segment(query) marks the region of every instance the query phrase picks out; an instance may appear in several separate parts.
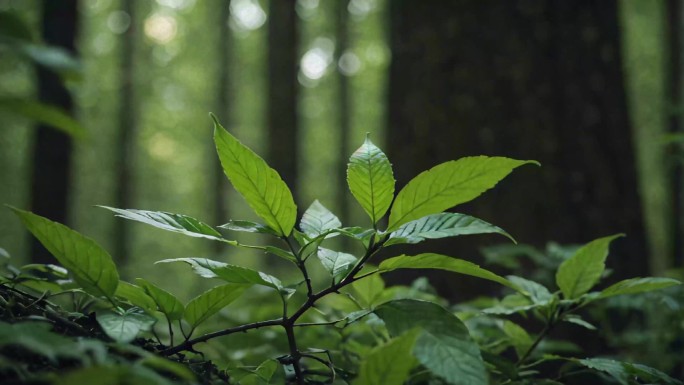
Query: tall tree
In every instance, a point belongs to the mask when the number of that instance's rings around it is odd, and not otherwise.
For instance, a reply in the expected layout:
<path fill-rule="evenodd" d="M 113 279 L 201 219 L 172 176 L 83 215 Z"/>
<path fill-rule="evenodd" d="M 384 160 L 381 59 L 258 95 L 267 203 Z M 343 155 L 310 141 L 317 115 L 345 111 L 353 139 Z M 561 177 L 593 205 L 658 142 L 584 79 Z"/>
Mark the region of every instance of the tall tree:
<path fill-rule="evenodd" d="M 297 104 L 298 84 L 297 80 L 298 66 L 298 42 L 296 4 L 296 0 L 278 0 L 269 2 L 268 35 L 268 73 L 269 77 L 268 88 L 268 146 L 267 155 L 269 163 L 277 169 L 284 180 L 293 191 L 297 203 L 297 156 L 292 154 L 298 154 L 297 125 Z"/>
<path fill-rule="evenodd" d="M 389 92 L 389 154 L 396 167 L 396 176 L 401 186 L 420 171 L 447 160 L 475 154 L 498 155 L 541 161 L 541 169 L 531 167 L 517 171 L 499 187 L 478 200 L 457 209 L 492 222 L 511 232 L 520 242 L 541 245 L 551 240 L 563 243 L 582 243 L 604 235 L 625 232 L 628 237 L 615 243 L 612 252 L 617 277 L 643 275 L 648 268 L 640 202 L 638 197 L 632 139 L 627 114 L 620 53 L 617 2 L 582 0 L 568 2 L 551 0 L 527 1 L 479 1 L 459 0 L 438 2 L 390 1 L 392 57 Z M 481 241 L 458 239 L 441 244 L 444 252 L 461 257 L 475 256 L 473 244 Z"/>
<path fill-rule="evenodd" d="M 349 149 L 349 145 L 351 126 L 351 116 L 352 112 L 350 96 L 350 84 L 348 76 L 340 67 L 343 65 L 344 55 L 349 47 L 349 20 L 348 1 L 341 0 L 337 2 L 336 39 L 337 40 L 335 57 L 337 60 L 338 88 L 338 97 L 339 103 L 338 110 L 339 148 L 338 155 L 339 163 L 337 167 L 339 171 L 338 180 L 342 181 L 346 180 L 346 167 L 350 153 Z M 349 203 L 350 195 L 347 188 L 338 188 L 336 199 L 338 203 L 338 211 L 342 223 L 349 223 Z"/>
<path fill-rule="evenodd" d="M 217 52 L 218 56 L 217 60 L 218 64 L 217 73 L 218 83 L 216 99 L 216 113 L 218 118 L 225 126 L 230 126 L 231 116 L 229 116 L 230 70 L 231 34 L 228 25 L 230 14 L 230 1 L 222 1 L 218 3 L 219 10 L 216 13 L 218 17 L 217 23 L 218 31 Z M 227 189 L 226 179 L 219 160 L 215 153 L 213 138 L 209 143 L 211 148 L 209 164 L 211 165 L 212 185 L 212 193 L 213 197 L 211 210 L 214 216 L 212 223 L 217 225 L 225 222 L 227 218 L 227 209 L 226 204 L 227 200 L 226 187 Z M 223 247 L 222 243 L 216 242 L 215 246 L 215 251 L 220 251 Z"/>
<path fill-rule="evenodd" d="M 134 0 L 122 0 L 122 9 L 130 18 L 130 25 L 121 37 L 121 45 L 119 69 L 120 73 L 119 106 L 118 116 L 119 122 L 116 160 L 117 164 L 116 207 L 129 208 L 133 206 L 134 187 L 133 183 L 135 146 L 138 120 L 137 107 L 135 100 L 135 82 L 134 63 L 135 41 L 138 32 L 136 23 L 135 4 Z M 114 254 L 122 263 L 126 261 L 130 251 L 130 238 L 131 228 L 123 221 L 115 221 L 114 243 L 115 247 Z"/>
<path fill-rule="evenodd" d="M 667 98 L 672 109 L 678 113 L 671 113 L 669 120 L 669 131 L 675 135 L 680 135 L 684 132 L 683 115 L 681 108 L 682 102 L 682 90 L 684 86 L 682 51 L 684 47 L 683 29 L 684 17 L 684 7 L 681 0 L 667 0 L 667 29 L 669 61 L 667 83 Z M 682 223 L 684 212 L 684 192 L 683 169 L 680 155 L 684 149 L 684 145 L 680 144 L 672 147 L 671 159 L 674 159 L 670 173 L 672 193 L 672 209 L 674 213 L 672 222 L 674 247 L 675 263 L 677 267 L 684 267 L 684 227 Z"/>
<path fill-rule="evenodd" d="M 68 190 L 72 157 L 72 140 L 68 135 L 44 124 L 39 124 L 36 130 L 33 157 L 31 196 L 31 207 L 34 212 L 62 223 L 67 222 Z M 42 0 L 42 37 L 46 44 L 62 48 L 73 54 L 76 53 L 74 42 L 77 33 L 78 19 L 77 0 L 54 1 Z M 39 98 L 41 102 L 57 106 L 69 113 L 73 113 L 73 103 L 71 95 L 57 74 L 43 67 L 38 67 L 37 72 Z M 34 238 L 31 245 L 31 260 L 37 263 L 48 263 L 52 261 L 51 254 Z"/>

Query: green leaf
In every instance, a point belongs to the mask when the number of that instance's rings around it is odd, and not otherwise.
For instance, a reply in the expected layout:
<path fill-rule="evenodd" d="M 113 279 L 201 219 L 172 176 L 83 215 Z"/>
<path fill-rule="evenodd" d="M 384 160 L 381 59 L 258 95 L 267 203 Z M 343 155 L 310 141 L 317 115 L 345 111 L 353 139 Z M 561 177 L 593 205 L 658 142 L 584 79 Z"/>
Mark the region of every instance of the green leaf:
<path fill-rule="evenodd" d="M 264 248 L 265 252 L 282 258 L 291 262 L 297 263 L 297 260 L 293 253 L 290 252 L 281 248 L 272 246 L 265 246 Z"/>
<path fill-rule="evenodd" d="M 234 231 L 238 231 L 256 233 L 275 235 L 278 236 L 277 232 L 265 225 L 249 221 L 239 220 L 231 220 L 227 223 L 219 226 L 221 228 Z"/>
<path fill-rule="evenodd" d="M 545 304 L 552 300 L 553 296 L 548 289 L 544 286 L 536 282 L 528 280 L 524 278 L 516 276 L 511 275 L 506 277 L 509 281 L 521 289 L 523 294 L 532 300 L 536 304 Z"/>
<path fill-rule="evenodd" d="M 291 192 L 278 173 L 267 165 L 265 161 L 250 149 L 241 143 L 224 128 L 220 124 L 216 117 L 212 115 L 215 124 L 214 139 L 221 164 L 226 175 L 236 190 L 240 193 L 257 215 L 263 219 L 269 227 L 273 229 L 281 236 L 289 236 L 294 226 L 297 213 L 297 209 Z"/>
<path fill-rule="evenodd" d="M 159 311 L 165 314 L 169 321 L 178 320 L 182 317 L 184 310 L 183 304 L 172 294 L 141 278 L 136 278 L 136 282 L 145 290 L 145 293 L 153 299 Z"/>
<path fill-rule="evenodd" d="M 116 297 L 122 298 L 128 301 L 132 304 L 141 308 L 152 314 L 157 308 L 156 302 L 148 295 L 146 293 L 144 289 L 135 285 L 124 281 L 120 281 L 115 294 Z"/>
<path fill-rule="evenodd" d="M 93 295 L 111 298 L 114 294 L 119 282 L 119 276 L 111 257 L 106 251 L 93 240 L 65 226 L 29 212 L 10 207 L 28 229 L 59 262 L 63 266 L 71 273 L 75 281 L 87 292 Z"/>
<path fill-rule="evenodd" d="M 0 101 L 0 109 L 4 112 L 21 116 L 50 126 L 76 138 L 83 138 L 86 133 L 86 129 L 76 120 L 64 110 L 56 106 L 31 100 L 2 98 Z"/>
<path fill-rule="evenodd" d="M 207 278 L 218 278 L 230 283 L 249 284 L 255 284 L 273 288 L 279 291 L 283 289 L 282 282 L 277 278 L 261 272 L 243 267 L 224 263 L 204 258 L 178 258 L 162 260 L 155 263 L 183 262 L 189 264 L 198 275 Z"/>
<path fill-rule="evenodd" d="M 626 294 L 633 294 L 657 290 L 672 286 L 679 285 L 682 283 L 677 280 L 668 278 L 650 277 L 645 278 L 634 278 L 621 281 L 601 291 L 596 299 L 606 298 Z"/>
<path fill-rule="evenodd" d="M 222 235 L 212 227 L 192 217 L 180 214 L 132 209 L 121 209 L 104 206 L 98 206 L 116 212 L 116 216 L 127 219 L 147 224 L 165 230 L 179 233 L 193 237 L 199 237 L 222 241 Z"/>
<path fill-rule="evenodd" d="M 190 325 L 194 328 L 241 296 L 246 289 L 252 285 L 238 284 L 226 284 L 226 285 L 215 287 L 201 294 L 193 299 L 187 304 L 183 317 Z"/>
<path fill-rule="evenodd" d="M 429 302 L 406 299 L 384 303 L 374 311 L 384 322 L 390 334 L 394 336 L 401 334 L 416 327 L 420 327 L 422 331 L 413 348 L 413 354 L 424 367 L 445 380 L 450 384 L 459 385 L 484 385 L 488 383 L 484 365 L 478 345 L 472 340 L 466 327 L 457 317 L 439 305 Z"/>
<path fill-rule="evenodd" d="M 163 377 L 145 366 L 127 364 L 125 365 L 97 366 L 92 366 L 74 370 L 57 376 L 53 384 L 56 385 L 88 385 L 92 384 L 105 385 L 119 385 L 123 384 L 130 385 L 173 385 L 172 381 Z"/>
<path fill-rule="evenodd" d="M 300 230 L 310 238 L 315 238 L 331 230 L 339 228 L 343 225 L 338 218 L 317 200 L 315 200 L 302 216 L 300 223 Z M 330 233 L 329 235 L 336 234 L 334 233 Z"/>
<path fill-rule="evenodd" d="M 355 198 L 370 217 L 374 224 L 378 222 L 385 214 L 389 208 L 394 197 L 395 183 L 391 164 L 385 154 L 367 138 L 364 143 L 359 149 L 358 148 L 350 158 L 347 170 L 347 180 L 350 190 Z"/>
<path fill-rule="evenodd" d="M 572 314 L 570 314 L 565 316 L 563 320 L 570 323 L 583 327 L 589 330 L 598 330 L 595 326 L 588 322 L 583 319 L 578 315 Z"/>
<path fill-rule="evenodd" d="M 471 262 L 443 255 L 432 253 L 426 253 L 413 256 L 403 255 L 385 260 L 380 264 L 379 268 L 382 273 L 400 269 L 438 269 L 481 278 L 493 281 L 512 288 L 519 291 L 518 287 L 506 279 L 487 270 L 482 268 Z"/>
<path fill-rule="evenodd" d="M 338 277 L 343 278 L 355 265 L 357 261 L 357 258 L 350 254 L 339 252 L 324 248 L 319 248 L 317 255 L 322 264 L 328 273 L 334 278 Z"/>
<path fill-rule="evenodd" d="M 0 321 L 0 349 L 9 346 L 19 347 L 47 358 L 51 361 L 55 361 L 57 357 L 63 357 L 78 358 L 79 353 L 73 349 L 74 343 L 69 339 L 50 331 L 52 325 L 42 322 L 23 322 L 10 324 Z"/>
<path fill-rule="evenodd" d="M 104 331 L 109 337 L 118 342 L 125 343 L 131 342 L 142 331 L 148 331 L 156 321 L 156 318 L 146 314 L 139 308 L 132 308 L 127 310 L 122 314 L 114 312 L 110 312 L 102 314 L 97 314 L 96 319 Z"/>
<path fill-rule="evenodd" d="M 431 214 L 436 214 L 455 206 L 472 200 L 493 187 L 514 169 L 527 163 L 538 164 L 534 161 L 524 161 L 500 157 L 493 157 L 480 156 L 476 157 L 469 157 L 443 163 L 423 172 L 410 181 L 398 194 L 392 207 L 387 231 L 394 231 L 404 224 Z"/>
<path fill-rule="evenodd" d="M 371 308 L 381 296 L 385 288 L 385 284 L 382 278 L 378 274 L 374 274 L 359 280 L 354 281 L 351 285 L 354 290 L 357 298 L 361 301 L 361 305 L 365 308 Z"/>
<path fill-rule="evenodd" d="M 681 381 L 671 378 L 666 374 L 653 368 L 643 365 L 624 362 L 601 358 L 590 358 L 586 359 L 569 359 L 588 368 L 589 368 L 607 373 L 618 381 L 621 385 L 628 385 L 636 381 L 640 383 L 654 383 L 672 385 L 682 385 Z"/>
<path fill-rule="evenodd" d="M 556 276 L 556 282 L 566 298 L 571 299 L 577 298 L 586 293 L 598 282 L 605 268 L 605 261 L 607 256 L 610 243 L 615 239 L 624 236 L 621 234 L 620 234 L 597 239 L 580 248 L 573 256 L 563 262 L 558 269 Z"/>
<path fill-rule="evenodd" d="M 530 336 L 523 328 L 516 324 L 510 321 L 505 320 L 503 324 L 502 328 L 504 332 L 509 338 L 510 342 L 514 348 L 518 357 L 521 358 L 528 351 L 531 346 L 533 342 Z"/>
<path fill-rule="evenodd" d="M 408 378 L 412 369 L 416 365 L 416 361 L 412 354 L 412 350 L 421 330 L 413 330 L 393 339 L 381 346 L 374 348 L 363 360 L 360 365 L 359 375 L 353 383 L 355 385 L 402 385 Z"/>
<path fill-rule="evenodd" d="M 506 232 L 500 228 L 477 218 L 462 214 L 454 213 L 440 213 L 426 216 L 417 220 L 406 223 L 390 234 L 384 246 L 407 243 L 413 244 L 421 242 L 427 239 L 437 239 L 455 236 L 464 235 L 492 233 L 497 233 L 506 236 L 514 242 L 516 241 Z"/>

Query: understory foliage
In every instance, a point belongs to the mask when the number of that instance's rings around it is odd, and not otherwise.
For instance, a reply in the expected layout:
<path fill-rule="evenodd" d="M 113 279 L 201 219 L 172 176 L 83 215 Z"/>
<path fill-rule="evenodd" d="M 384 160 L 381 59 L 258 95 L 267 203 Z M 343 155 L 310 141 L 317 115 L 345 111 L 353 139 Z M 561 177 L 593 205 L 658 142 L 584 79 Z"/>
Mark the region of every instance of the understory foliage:
<path fill-rule="evenodd" d="M 247 249 L 255 249 L 288 262 L 300 277 L 292 283 L 270 274 L 222 261 L 193 257 L 161 260 L 157 263 L 184 263 L 200 276 L 220 283 L 184 304 L 172 291 L 141 277 L 130 283 L 121 280 L 111 256 L 96 242 L 60 224 L 21 209 L 11 208 L 35 237 L 54 255 L 60 265 L 32 265 L 15 268 L 4 262 L 6 273 L 2 283 L 3 318 L 7 323 L 0 324 L 0 375 L 20 381 L 40 379 L 57 383 L 102 383 L 102 378 L 111 378 L 112 383 L 184 383 L 222 381 L 238 384 L 353 384 L 357 385 L 442 384 L 465 385 L 504 384 L 562 384 L 581 376 L 592 383 L 640 384 L 645 383 L 682 384 L 654 368 L 604 357 L 589 358 L 564 354 L 545 342 L 556 326 L 564 322 L 594 329 L 577 311 L 607 298 L 656 290 L 681 284 L 671 278 L 632 278 L 596 291 L 604 272 L 610 244 L 623 235 L 605 236 L 580 247 L 554 268 L 555 280 L 544 284 L 518 275 L 502 276 L 468 261 L 441 254 L 398 255 L 379 261 L 376 253 L 391 246 L 471 234 L 499 234 L 514 240 L 505 230 L 472 216 L 445 211 L 479 197 L 520 166 L 537 162 L 497 157 L 477 156 L 446 162 L 420 173 L 396 194 L 392 167 L 386 155 L 368 139 L 350 158 L 347 173 L 348 188 L 370 219 L 365 226 L 343 225 L 337 216 L 316 200 L 300 216 L 292 194 L 277 172 L 215 121 L 214 140 L 224 173 L 261 221 L 232 220 L 216 228 L 191 217 L 174 213 L 104 207 L 121 217 L 163 229 Z M 435 269 L 495 282 L 504 288 L 504 296 L 475 304 L 451 305 L 434 294 L 423 278 L 410 287 L 386 287 L 381 275 L 400 269 Z M 48 367 L 67 361 L 67 374 L 58 376 L 16 365 L 16 352 L 40 357 Z M 231 361 L 226 370 L 213 377 L 186 368 L 195 356 L 203 363 L 203 349 L 209 357 Z M 232 231 L 263 234 L 264 244 L 244 244 L 224 235 Z M 72 312 L 57 318 L 60 309 L 52 301 L 70 297 Z M 105 334 L 99 339 L 85 339 L 76 330 L 98 328 Z M 338 249 L 350 244 L 361 253 Z M 129 357 L 126 366 L 116 354 Z M 40 304 L 40 312 L 30 310 Z"/>

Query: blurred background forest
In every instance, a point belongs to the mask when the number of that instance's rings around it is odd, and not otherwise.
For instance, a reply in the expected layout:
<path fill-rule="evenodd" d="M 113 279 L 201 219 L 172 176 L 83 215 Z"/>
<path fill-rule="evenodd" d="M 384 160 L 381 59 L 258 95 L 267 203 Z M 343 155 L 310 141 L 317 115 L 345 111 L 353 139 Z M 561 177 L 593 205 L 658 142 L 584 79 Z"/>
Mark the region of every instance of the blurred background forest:
<path fill-rule="evenodd" d="M 242 199 L 228 185 L 213 150 L 209 112 L 214 112 L 229 130 L 268 161 L 293 188 L 301 213 L 316 197 L 349 225 L 366 220 L 346 189 L 345 170 L 348 157 L 370 132 L 371 139 L 389 154 L 400 187 L 421 171 L 446 160 L 480 154 L 539 160 L 543 167 L 520 170 L 481 199 L 458 209 L 507 229 L 520 243 L 542 247 L 551 241 L 572 245 L 622 231 L 628 235 L 613 248 L 612 264 L 617 278 L 663 274 L 682 267 L 682 113 L 684 11 L 680 0 L 567 1 L 537 0 L 495 1 L 309 0 L 59 0 L 0 0 L 0 201 L 63 222 L 97 240 L 109 250 L 127 275 L 145 276 L 156 259 L 183 257 L 213 257 L 256 268 L 268 263 L 259 255 L 221 248 L 201 240 L 179 237 L 118 219 L 95 205 L 177 212 L 200 218 L 215 226 L 231 219 L 254 219 Z M 0 210 L 0 245 L 19 261 L 52 261 L 7 210 Z M 437 242 L 436 250 L 467 259 L 480 260 L 478 247 L 504 241 L 484 236 Z M 185 271 L 176 276 L 175 266 L 163 266 L 154 280 L 163 286 L 177 285 L 180 275 L 189 287 L 194 282 Z M 436 277 L 433 283 L 443 292 L 453 291 L 455 283 Z"/>

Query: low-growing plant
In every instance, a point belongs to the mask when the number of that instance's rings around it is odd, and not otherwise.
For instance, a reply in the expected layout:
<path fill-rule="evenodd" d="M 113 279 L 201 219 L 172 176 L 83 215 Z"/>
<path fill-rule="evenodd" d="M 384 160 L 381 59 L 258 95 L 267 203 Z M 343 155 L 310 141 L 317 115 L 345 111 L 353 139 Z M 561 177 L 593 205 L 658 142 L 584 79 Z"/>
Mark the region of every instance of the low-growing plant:
<path fill-rule="evenodd" d="M 502 277 L 469 261 L 434 253 L 395 256 L 381 261 L 375 260 L 377 253 L 392 246 L 461 235 L 495 233 L 513 239 L 505 230 L 484 221 L 464 214 L 445 211 L 472 200 L 493 187 L 517 167 L 537 162 L 497 157 L 475 156 L 442 163 L 414 177 L 396 195 L 391 161 L 369 139 L 351 156 L 347 171 L 349 190 L 371 220 L 366 227 L 346 226 L 318 201 L 314 201 L 297 221 L 297 207 L 289 189 L 276 171 L 215 121 L 214 140 L 223 170 L 232 184 L 263 222 L 232 220 L 217 229 L 194 218 L 178 214 L 106 207 L 121 217 L 186 235 L 221 242 L 239 248 L 256 249 L 289 262 L 302 278 L 288 284 L 270 274 L 207 258 L 178 258 L 159 261 L 163 263 L 180 262 L 187 264 L 200 276 L 224 281 L 185 304 L 171 293 L 140 277 L 135 283 L 122 281 L 109 254 L 92 240 L 66 227 L 29 212 L 12 208 L 26 226 L 59 261 L 78 288 L 50 285 L 52 291 L 75 290 L 85 294 L 102 330 L 115 341 L 128 342 L 151 330 L 159 319 L 165 321 L 169 341 L 160 354 L 169 357 L 196 352 L 205 341 L 262 328 L 277 328 L 287 350 L 256 366 L 232 369 L 231 381 L 246 384 L 266 383 L 387 385 L 400 384 L 557 384 L 580 367 L 610 376 L 620 385 L 644 381 L 671 384 L 682 383 L 650 367 L 602 358 L 578 358 L 551 354 L 541 346 L 554 327 L 561 322 L 585 324 L 576 311 L 604 298 L 649 291 L 680 284 L 670 278 L 637 278 L 621 281 L 601 291 L 592 291 L 603 274 L 610 243 L 621 235 L 606 236 L 584 245 L 558 267 L 554 278 L 559 291 L 518 276 Z M 421 282 L 410 288 L 386 288 L 380 274 L 400 269 L 436 269 L 496 282 L 508 288 L 513 293 L 477 311 L 454 313 L 444 300 L 425 290 Z M 279 299 L 281 310 L 277 317 L 224 327 L 196 336 L 197 327 L 242 296 L 252 285 L 267 288 Z M 258 233 L 280 244 L 248 245 L 225 237 L 219 230 Z M 542 330 L 531 334 L 509 318 L 517 314 L 528 314 L 542 321 Z M 329 248 L 336 237 L 347 237 L 364 251 L 357 255 Z M 6 280 L 11 283 L 46 284 L 16 272 Z M 314 263 L 320 264 L 328 277 L 316 281 L 310 274 Z M 551 375 L 540 367 L 555 362 L 558 370 Z"/>

